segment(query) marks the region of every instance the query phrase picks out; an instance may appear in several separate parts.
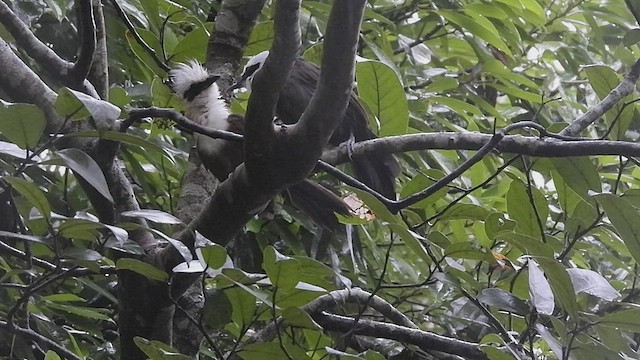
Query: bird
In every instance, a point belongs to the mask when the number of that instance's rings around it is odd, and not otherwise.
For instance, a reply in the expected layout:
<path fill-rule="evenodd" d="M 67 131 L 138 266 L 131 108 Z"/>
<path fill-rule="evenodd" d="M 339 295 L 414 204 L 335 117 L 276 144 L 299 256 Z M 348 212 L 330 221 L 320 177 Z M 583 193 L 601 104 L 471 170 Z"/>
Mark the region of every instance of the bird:
<path fill-rule="evenodd" d="M 185 114 L 188 118 L 201 125 L 215 129 L 228 131 L 240 134 L 244 134 L 244 117 L 236 114 L 231 114 L 226 102 L 222 99 L 220 91 L 216 82 L 220 76 L 210 74 L 197 60 L 191 60 L 184 63 L 177 64 L 169 73 L 170 82 L 173 92 L 181 99 L 185 106 Z M 317 225 L 332 232 L 339 232 L 344 227 L 338 221 L 335 213 L 347 216 L 350 212 L 350 208 L 340 197 L 321 185 L 309 179 L 305 179 L 301 182 L 293 185 L 284 190 L 283 194 L 293 206 L 305 214 Z M 237 166 L 244 162 L 243 143 L 220 139 L 215 139 L 208 136 L 196 133 L 195 137 L 196 149 L 203 164 L 218 180 L 224 181 Z"/>
<path fill-rule="evenodd" d="M 289 125 L 297 122 L 309 104 L 316 89 L 320 74 L 320 67 L 311 62 L 299 58 L 295 60 L 283 87 L 280 92 L 275 112 L 279 121 Z M 401 170 L 394 156 L 390 154 L 371 154 L 352 159 L 351 164 L 355 177 L 375 191 L 390 199 L 396 200 L 395 186 L 396 178 Z M 329 141 L 329 145 L 337 146 L 345 142 L 350 146 L 354 142 L 358 142 L 377 138 L 376 134 L 369 128 L 368 116 L 356 93 L 352 91 L 347 109 L 342 121 L 333 133 Z M 249 92 L 255 74 L 262 68 L 269 54 L 268 50 L 257 54 L 249 59 L 240 78 L 227 91 L 244 86 Z"/>

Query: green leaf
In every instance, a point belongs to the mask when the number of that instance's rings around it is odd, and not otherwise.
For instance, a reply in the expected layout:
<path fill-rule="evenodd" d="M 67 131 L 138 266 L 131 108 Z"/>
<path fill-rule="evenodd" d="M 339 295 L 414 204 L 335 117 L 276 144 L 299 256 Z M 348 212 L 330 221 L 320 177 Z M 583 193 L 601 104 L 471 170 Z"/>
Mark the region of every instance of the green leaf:
<path fill-rule="evenodd" d="M 511 312 L 520 315 L 524 315 L 529 314 L 530 310 L 525 301 L 521 300 L 511 293 L 499 288 L 486 288 L 481 290 L 476 299 L 486 305 L 494 307 L 501 310 Z"/>
<path fill-rule="evenodd" d="M 42 216 L 48 221 L 51 215 L 51 207 L 43 191 L 33 183 L 21 178 L 7 176 L 2 178 L 5 181 L 17 192 L 39 211 Z"/>
<path fill-rule="evenodd" d="M 23 149 L 31 149 L 36 146 L 44 131 L 46 126 L 46 119 L 43 111 L 36 106 L 31 104 L 16 104 L 5 102 L 0 99 L 0 132 L 11 141 Z"/>
<path fill-rule="evenodd" d="M 283 350 L 278 342 L 260 343 L 255 343 L 243 346 L 242 349 L 238 354 L 242 359 L 247 360 L 286 359 L 305 360 L 309 360 L 311 359 L 302 348 L 289 344 L 284 344 L 282 345 L 286 350 L 286 354 Z"/>
<path fill-rule="evenodd" d="M 42 299 L 53 302 L 85 302 L 86 300 L 74 294 L 68 293 L 61 293 L 59 294 L 55 294 L 43 296 Z"/>
<path fill-rule="evenodd" d="M 625 244 L 631 255 L 635 259 L 636 263 L 640 264 L 640 221 L 638 221 L 638 210 L 635 208 L 624 199 L 611 194 L 600 194 L 595 196 L 596 200 L 599 202 L 607 216 Z"/>
<path fill-rule="evenodd" d="M 525 254 L 534 256 L 553 257 L 554 253 L 553 249 L 549 245 L 542 242 L 539 237 L 533 237 L 512 231 L 501 231 L 495 235 L 496 240 L 502 240 L 513 245 L 519 249 Z"/>
<path fill-rule="evenodd" d="M 640 333 L 640 309 L 633 309 L 629 310 L 624 310 L 606 315 L 600 318 L 599 324 L 605 326 L 613 327 L 618 329 L 630 331 L 636 333 Z"/>
<path fill-rule="evenodd" d="M 188 356 L 181 354 L 174 349 L 170 347 L 170 346 L 159 341 L 150 341 L 141 337 L 134 337 L 134 341 L 137 346 L 152 360 L 192 360 L 192 358 Z"/>
<path fill-rule="evenodd" d="M 567 185 L 587 202 L 593 201 L 591 197 L 588 193 L 590 190 L 598 192 L 602 192 L 600 176 L 596 168 L 588 157 L 560 157 L 550 159 L 555 169 L 562 177 Z"/>
<path fill-rule="evenodd" d="M 61 360 L 61 357 L 56 353 L 52 350 L 48 350 L 45 356 L 44 360 Z"/>
<path fill-rule="evenodd" d="M 202 314 L 203 319 L 210 328 L 217 329 L 222 329 L 227 324 L 233 320 L 231 316 L 233 307 L 225 292 L 218 289 L 214 289 L 205 293 L 205 302 Z"/>
<path fill-rule="evenodd" d="M 530 187 L 535 208 L 531 203 L 525 184 L 519 181 L 513 180 L 507 193 L 507 206 L 509 217 L 517 222 L 516 230 L 520 233 L 534 237 L 540 237 L 541 235 L 537 219 L 538 216 L 543 225 L 546 223 L 549 209 L 545 197 L 536 188 Z"/>
<path fill-rule="evenodd" d="M 623 39 L 623 43 L 626 47 L 630 47 L 640 42 L 640 29 L 636 28 L 630 30 L 625 34 Z"/>
<path fill-rule="evenodd" d="M 114 202 L 109 190 L 106 180 L 102 171 L 96 162 L 91 157 L 81 150 L 73 148 L 66 149 L 58 150 L 56 153 L 65 163 L 73 171 L 93 187 L 104 197 L 112 203 Z"/>
<path fill-rule="evenodd" d="M 191 31 L 184 37 L 180 41 L 173 50 L 171 60 L 177 62 L 183 62 L 190 59 L 195 59 L 201 62 L 205 61 L 206 48 L 200 45 L 206 44 L 209 38 L 209 33 L 205 27 L 201 26 Z"/>
<path fill-rule="evenodd" d="M 322 327 L 313 320 L 309 314 L 298 307 L 290 307 L 283 310 L 282 317 L 287 325 L 302 328 L 318 330 L 322 330 Z"/>
<path fill-rule="evenodd" d="M 463 14 L 446 11 L 438 11 L 438 13 L 451 22 L 467 30 L 474 35 L 484 40 L 506 54 L 506 55 L 513 58 L 513 55 L 506 43 L 505 43 L 500 39 L 498 31 L 489 20 L 476 17 L 477 18 L 472 18 Z"/>
<path fill-rule="evenodd" d="M 105 321 L 110 321 L 111 319 L 108 315 L 108 310 L 104 309 L 100 309 L 84 307 L 81 307 L 76 304 L 70 305 L 49 302 L 45 305 L 48 308 L 83 317 L 89 319 Z"/>
<path fill-rule="evenodd" d="M 257 54 L 270 48 L 273 41 L 274 36 L 273 25 L 273 21 L 267 21 L 259 23 L 254 27 L 249 39 L 247 45 L 245 52 L 245 56 L 252 56 Z"/>
<path fill-rule="evenodd" d="M 578 307 L 570 278 L 565 267 L 554 259 L 552 258 L 537 257 L 536 259 L 540 265 L 544 270 L 556 298 L 562 307 L 573 319 L 577 319 Z"/>
<path fill-rule="evenodd" d="M 223 266 L 227 259 L 227 252 L 225 248 L 219 245 L 216 244 L 212 245 L 198 248 L 202 255 L 202 259 L 208 267 L 213 269 L 217 269 Z"/>
<path fill-rule="evenodd" d="M 132 135 L 115 131 L 97 130 L 99 131 L 86 131 L 70 133 L 64 135 L 65 138 L 74 137 L 91 137 L 117 141 L 128 145 L 137 146 L 147 151 L 154 151 L 164 153 L 165 151 L 162 147 L 157 144 L 137 136 Z"/>
<path fill-rule="evenodd" d="M 78 91 L 73 90 L 65 87 L 60 90 L 55 103 L 56 112 L 60 115 L 65 117 L 69 117 L 73 120 L 79 120 L 91 116 L 101 128 L 105 124 L 109 124 L 119 117 L 121 110 L 116 106 L 106 101 L 97 99 Z"/>
<path fill-rule="evenodd" d="M 358 95 L 369 108 L 380 123 L 379 136 L 387 136 L 405 134 L 407 130 L 409 113 L 407 100 L 404 91 L 403 87 L 395 72 L 389 67 L 381 62 L 375 61 L 364 61 L 356 63 L 356 75 L 358 86 Z"/>
<path fill-rule="evenodd" d="M 138 210 L 125 211 L 120 214 L 126 217 L 136 217 L 143 218 L 150 221 L 157 223 L 164 224 L 182 224 L 182 221 L 176 217 L 170 214 L 163 211 L 151 209 L 142 209 Z"/>
<path fill-rule="evenodd" d="M 135 272 L 148 278 L 148 279 L 163 282 L 169 280 L 169 275 L 165 272 L 148 263 L 136 259 L 128 258 L 120 258 L 116 263 L 116 270 L 129 270 Z"/>
<path fill-rule="evenodd" d="M 239 288 L 229 288 L 224 290 L 227 297 L 233 308 L 231 314 L 232 320 L 241 328 L 246 328 L 252 323 L 256 309 L 256 297 L 250 293 Z"/>
<path fill-rule="evenodd" d="M 263 266 L 272 284 L 278 288 L 291 289 L 295 287 L 299 282 L 301 269 L 298 261 L 290 257 L 285 256 L 280 253 L 271 246 L 267 246 L 264 251 L 264 255 Z"/>
<path fill-rule="evenodd" d="M 591 65 L 583 68 L 583 69 L 592 87 L 600 99 L 604 99 L 609 92 L 617 86 L 620 82 L 619 76 L 615 70 L 607 66 L 599 65 Z M 613 126 L 612 137 L 616 140 L 625 138 L 625 134 L 634 117 L 635 109 L 633 106 L 627 106 L 623 108 L 624 104 L 630 101 L 634 100 L 633 95 L 628 95 L 620 101 L 610 110 L 606 114 L 607 125 Z"/>

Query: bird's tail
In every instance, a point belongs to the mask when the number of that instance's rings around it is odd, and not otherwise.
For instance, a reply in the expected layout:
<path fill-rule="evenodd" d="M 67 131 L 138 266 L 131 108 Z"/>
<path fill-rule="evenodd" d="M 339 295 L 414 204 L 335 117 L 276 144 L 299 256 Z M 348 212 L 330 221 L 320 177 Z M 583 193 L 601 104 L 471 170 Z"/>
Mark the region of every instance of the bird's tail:
<path fill-rule="evenodd" d="M 343 226 L 338 221 L 335 215 L 337 213 L 345 216 L 349 214 L 349 207 L 340 197 L 324 187 L 306 178 L 305 180 L 289 187 L 285 192 L 293 206 L 305 214 L 316 224 L 332 232 L 339 232 Z"/>
<path fill-rule="evenodd" d="M 396 178 L 400 173 L 401 169 L 393 154 L 378 154 L 370 153 L 363 157 L 354 158 L 351 164 L 356 178 L 371 188 L 389 199 L 396 200 L 395 183 Z M 354 132 L 355 141 L 358 142 L 376 138 L 376 135 L 367 127 L 363 127 Z"/>

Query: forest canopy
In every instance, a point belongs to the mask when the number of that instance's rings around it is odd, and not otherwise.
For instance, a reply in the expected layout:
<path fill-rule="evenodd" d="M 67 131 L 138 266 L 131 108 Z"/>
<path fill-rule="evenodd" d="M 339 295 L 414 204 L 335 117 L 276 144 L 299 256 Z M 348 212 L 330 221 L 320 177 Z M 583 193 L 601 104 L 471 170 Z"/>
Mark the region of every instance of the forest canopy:
<path fill-rule="evenodd" d="M 640 72 L 640 5 L 634 0 L 367 0 L 2 0 L 0 8 L 0 357 L 14 359 L 538 359 L 632 359 L 640 348 L 638 265 L 640 258 L 640 110 L 637 83 Z M 191 96 L 176 84 L 175 69 L 204 66 Z M 270 51 L 248 86 L 229 91 L 253 56 Z M 214 104 L 220 107 L 229 128 L 211 128 Z M 220 176 L 211 164 L 231 165 Z M 385 187 L 374 180 L 385 175 L 392 182 Z"/>

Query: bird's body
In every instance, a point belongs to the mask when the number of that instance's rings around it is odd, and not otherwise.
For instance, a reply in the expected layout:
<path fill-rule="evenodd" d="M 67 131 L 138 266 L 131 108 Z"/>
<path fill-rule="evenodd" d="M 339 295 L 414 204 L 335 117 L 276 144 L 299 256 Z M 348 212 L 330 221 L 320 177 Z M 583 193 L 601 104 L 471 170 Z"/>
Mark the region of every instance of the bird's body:
<path fill-rule="evenodd" d="M 226 104 L 221 98 L 218 87 L 215 83 L 217 76 L 211 76 L 198 62 L 192 61 L 186 64 L 180 64 L 170 72 L 173 91 L 185 102 L 185 115 L 201 125 L 216 129 L 229 131 L 240 134 L 244 134 L 244 117 L 230 113 Z M 285 191 L 292 204 L 310 217 L 312 221 L 326 229 L 335 231 L 342 227 L 333 213 L 349 214 L 349 209 L 342 199 L 324 187 L 306 178 L 303 182 L 294 185 Z M 196 134 L 196 147 L 200 158 L 204 166 L 217 178 L 222 181 L 239 165 L 244 162 L 244 156 L 242 143 L 220 139 L 216 139 L 200 134 Z"/>
<path fill-rule="evenodd" d="M 298 121 L 306 109 L 316 89 L 320 74 L 320 69 L 317 65 L 302 59 L 297 59 L 290 70 L 288 78 L 280 92 L 276 109 L 276 117 L 285 124 L 293 124 Z M 356 178 L 388 198 L 395 199 L 395 179 L 400 172 L 400 168 L 392 154 L 384 154 L 353 158 L 352 165 Z M 358 142 L 377 138 L 369 126 L 367 113 L 353 91 L 350 96 L 350 100 L 341 124 L 337 127 L 329 141 L 329 145 L 336 146 L 348 141 Z M 268 55 L 268 50 L 255 56 L 249 60 L 242 75 L 242 79 L 246 80 L 246 88 L 250 89 L 253 76 L 262 66 Z"/>

